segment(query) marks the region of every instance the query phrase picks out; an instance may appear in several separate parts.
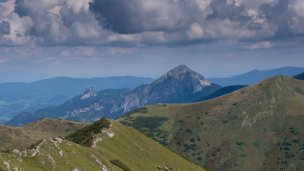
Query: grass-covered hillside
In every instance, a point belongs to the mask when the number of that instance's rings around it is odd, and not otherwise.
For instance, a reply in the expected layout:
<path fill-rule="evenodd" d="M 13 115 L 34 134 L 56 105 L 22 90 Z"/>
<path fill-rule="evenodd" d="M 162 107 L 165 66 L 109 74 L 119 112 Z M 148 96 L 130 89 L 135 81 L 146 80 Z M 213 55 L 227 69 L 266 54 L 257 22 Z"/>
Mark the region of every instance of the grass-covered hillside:
<path fill-rule="evenodd" d="M 26 150 L 17 150 L 0 152 L 0 170 L 39 171 L 51 170 L 70 171 L 93 171 L 97 170 L 108 171 L 158 171 L 203 171 L 202 168 L 196 165 L 172 152 L 135 130 L 125 126 L 115 121 L 111 123 L 103 119 L 92 124 L 88 125 L 64 138 L 49 138 L 38 141 Z M 82 138 L 91 140 L 89 144 L 83 143 Z"/>
<path fill-rule="evenodd" d="M 277 76 L 256 84 L 218 98 L 203 102 L 190 104 L 176 105 L 158 105 L 150 106 L 129 114 L 119 120 L 126 125 L 132 126 L 177 153 L 211 171 L 220 170 L 250 170 L 254 171 L 259 170 L 303 170 L 304 164 L 304 81 L 294 79 L 289 77 Z"/>
<path fill-rule="evenodd" d="M 0 151 L 4 151 L 16 149 L 22 150 L 26 149 L 34 143 L 42 139 L 46 139 L 56 137 L 64 137 L 86 126 L 86 123 L 82 123 L 70 121 L 54 119 L 41 119 L 37 121 L 24 126 L 25 127 L 16 127 L 0 126 Z"/>

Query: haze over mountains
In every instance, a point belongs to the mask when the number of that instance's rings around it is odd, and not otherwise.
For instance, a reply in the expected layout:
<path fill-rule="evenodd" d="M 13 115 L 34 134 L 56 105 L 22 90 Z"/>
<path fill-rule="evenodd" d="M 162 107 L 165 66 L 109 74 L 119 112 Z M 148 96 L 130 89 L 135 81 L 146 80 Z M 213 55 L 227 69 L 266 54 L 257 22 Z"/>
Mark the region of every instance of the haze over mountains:
<path fill-rule="evenodd" d="M 59 118 L 82 121 L 94 121 L 101 117 L 116 118 L 129 111 L 149 104 L 164 103 L 181 103 L 192 102 L 208 96 L 215 91 L 222 87 L 209 81 L 199 74 L 191 70 L 184 65 L 180 65 L 162 76 L 150 84 L 142 85 L 132 90 L 127 89 L 105 90 L 98 92 L 94 90 L 90 89 L 82 94 L 71 99 L 56 107 L 51 107 L 43 109 L 30 113 L 22 113 L 7 123 L 10 125 L 22 125 L 44 117 Z"/>
<path fill-rule="evenodd" d="M 263 80 L 273 76 L 280 75 L 291 76 L 291 77 L 304 72 L 304 68 L 296 67 L 284 67 L 280 68 L 267 70 L 256 70 L 250 71 L 246 73 L 231 77 L 225 78 L 210 78 L 210 80 L 222 86 L 241 85 L 249 85 Z"/>
<path fill-rule="evenodd" d="M 39 109 L 52 106 L 57 106 L 77 95 L 78 95 L 86 89 L 91 87 L 98 91 L 106 89 L 117 89 L 126 88 L 133 89 L 141 85 L 150 83 L 154 80 L 150 78 L 130 77 L 120 77 L 98 78 L 84 79 L 61 77 L 43 80 L 42 80 L 31 83 L 0 83 L 0 123 L 3 123 L 11 119 L 17 115 L 24 112 L 33 112 Z M 288 67 L 263 71 L 255 70 L 238 76 L 227 78 L 211 78 L 210 80 L 222 86 L 231 85 L 233 87 L 228 87 L 217 93 L 214 95 L 222 95 L 238 88 L 238 86 L 234 87 L 236 85 L 248 85 L 274 75 L 285 75 L 292 76 L 304 72 L 304 68 Z M 201 100 L 206 100 L 203 97 Z"/>
<path fill-rule="evenodd" d="M 11 118 L 22 112 L 31 112 L 36 110 L 42 108 L 50 106 L 56 106 L 81 93 L 87 88 L 92 87 L 98 91 L 111 88 L 113 89 L 128 88 L 132 89 L 140 85 L 149 83 L 154 80 L 149 78 L 129 77 L 119 77 L 97 78 L 85 79 L 75 78 L 59 77 L 57 78 L 47 79 L 38 81 L 31 83 L 4 83 L 0 84 L 0 123 L 6 121 Z"/>
<path fill-rule="evenodd" d="M 225 170 L 229 171 L 240 170 L 301 170 L 304 166 L 304 136 L 303 132 L 304 112 L 304 90 L 303 73 L 292 77 L 279 75 L 251 85 L 237 85 L 222 87 L 212 82 L 184 65 L 180 65 L 149 84 L 140 85 L 133 89 L 107 89 L 99 91 L 89 87 L 81 94 L 70 99 L 58 106 L 40 109 L 34 112 L 20 114 L 7 124 L 14 125 L 27 125 L 20 127 L 0 126 L 0 170 L 12 170 L 11 168 L 23 170 L 50 170 L 54 169 L 65 170 L 139 170 L 161 170 L 165 171 L 182 170 L 188 170 L 199 171 L 205 169 L 212 171 Z M 92 124 L 74 121 L 97 121 Z M 103 117 L 114 118 L 118 120 L 99 119 Z"/>
<path fill-rule="evenodd" d="M 88 89 L 83 93 L 54 107 L 50 107 L 42 108 L 32 112 L 28 112 L 24 110 L 17 116 L 6 123 L 9 125 L 22 125 L 44 117 L 59 118 L 81 121 L 94 121 L 101 117 L 116 118 L 129 111 L 146 105 L 160 103 L 185 103 L 206 100 L 221 96 L 232 92 L 244 87 L 246 85 L 238 85 L 222 87 L 209 81 L 199 74 L 193 71 L 184 65 L 180 65 L 162 76 L 150 84 L 143 84 L 134 89 L 111 89 L 100 91 L 93 89 Z M 261 79 L 266 76 L 275 74 L 282 75 L 290 75 L 294 73 L 298 74 L 303 68 L 286 67 L 278 69 L 266 71 L 253 71 L 243 75 L 238 76 L 236 80 L 246 78 L 247 80 L 252 80 Z M 131 77 L 121 81 L 130 84 L 122 84 L 131 87 L 142 82 L 148 82 L 152 79 L 135 78 Z M 78 87 L 82 85 L 93 84 L 87 80 L 83 80 L 84 84 L 80 84 Z M 111 78 L 115 81 L 108 83 L 108 87 L 119 78 Z M 129 83 L 132 79 L 136 81 L 133 84 Z M 97 80 L 96 83 L 101 83 L 104 81 Z M 64 81 L 60 84 L 64 85 Z M 54 91 L 53 89 L 48 92 Z M 103 84 L 105 87 L 107 84 Z M 115 85 L 116 87 L 121 85 Z"/>

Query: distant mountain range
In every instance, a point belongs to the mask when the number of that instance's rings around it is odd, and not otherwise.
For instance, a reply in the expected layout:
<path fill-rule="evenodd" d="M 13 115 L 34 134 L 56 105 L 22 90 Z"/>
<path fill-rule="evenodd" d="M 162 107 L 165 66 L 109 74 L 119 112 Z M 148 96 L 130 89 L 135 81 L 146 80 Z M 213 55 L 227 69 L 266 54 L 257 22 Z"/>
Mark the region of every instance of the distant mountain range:
<path fill-rule="evenodd" d="M 211 81 L 222 86 L 241 85 L 248 85 L 261 81 L 270 77 L 278 75 L 293 76 L 304 72 L 304 68 L 294 67 L 284 67 L 282 68 L 275 69 L 269 70 L 255 70 L 239 75 L 233 77 L 223 78 L 210 78 Z"/>
<path fill-rule="evenodd" d="M 107 89 L 99 91 L 89 87 L 82 93 L 56 107 L 43 108 L 34 112 L 20 114 L 8 123 L 12 125 L 19 125 L 28 124 L 20 127 L 0 126 L 0 170 L 126 170 L 159 170 L 163 171 L 184 170 L 200 171 L 205 169 L 209 171 L 262 170 L 304 170 L 304 88 L 303 73 L 292 77 L 279 75 L 248 86 L 238 85 L 222 87 L 213 83 L 185 66 L 181 65 L 170 71 L 151 83 L 138 86 L 134 89 Z M 68 121 L 70 120 L 87 121 L 98 120 L 93 123 Z M 105 119 L 100 117 L 118 118 L 115 120 Z M 50 119 L 45 117 L 56 118 L 61 119 Z"/>
<path fill-rule="evenodd" d="M 18 114 L 25 112 L 32 112 L 50 106 L 57 106 L 77 95 L 87 88 L 92 87 L 97 91 L 108 89 L 116 89 L 127 88 L 132 89 L 144 84 L 149 84 L 154 80 L 150 78 L 130 77 L 117 77 L 101 78 L 83 79 L 75 78 L 60 77 L 56 78 L 48 79 L 30 83 L 4 83 L 0 84 L 0 123 L 3 123 L 11 119 Z M 242 85 L 249 85 L 253 83 L 275 75 L 285 75 L 292 76 L 304 72 L 304 68 L 288 67 L 263 71 L 255 70 L 238 76 L 227 78 L 217 78 L 209 79 L 213 82 L 225 87 L 227 86 Z M 208 99 L 215 97 L 214 95 L 224 95 L 220 93 L 230 93 L 233 87 L 228 87 L 207 98 Z M 184 101 L 190 101 L 190 99 L 184 99 Z M 207 99 L 198 99 L 202 101 Z"/>
<path fill-rule="evenodd" d="M 98 91 L 110 88 L 116 89 L 127 88 L 132 89 L 140 85 L 150 83 L 154 80 L 149 78 L 131 77 L 127 76 L 125 77 L 119 77 L 97 78 L 85 79 L 73 78 L 61 77 L 43 80 L 31 83 L 4 83 L 0 84 L 0 124 L 2 120 L 9 119 L 22 112 L 31 112 L 44 107 L 50 106 L 54 106 L 58 105 L 71 98 L 81 93 L 87 88 L 92 87 Z"/>
<path fill-rule="evenodd" d="M 139 110 L 134 111 L 118 119 L 122 123 L 136 129 L 177 153 L 210 171 L 218 171 L 223 170 L 227 171 L 244 170 L 303 170 L 304 164 L 304 81 L 284 76 L 276 76 L 226 95 L 203 102 L 190 104 L 168 105 L 163 104 L 147 106 Z"/>
<path fill-rule="evenodd" d="M 56 107 L 50 107 L 35 111 L 36 112 L 23 113 L 17 116 L 7 123 L 9 125 L 22 125 L 44 117 L 57 118 L 61 118 L 70 120 L 85 121 L 94 121 L 102 117 L 116 118 L 129 111 L 146 105 L 160 103 L 184 103 L 196 101 L 209 95 L 221 88 L 222 87 L 209 81 L 199 74 L 191 70 L 184 65 L 180 65 L 162 76 L 150 84 L 142 85 L 133 90 L 125 89 L 120 89 L 112 90 L 114 89 L 104 90 L 99 92 L 92 89 L 89 89 L 81 95 L 75 97 Z"/>

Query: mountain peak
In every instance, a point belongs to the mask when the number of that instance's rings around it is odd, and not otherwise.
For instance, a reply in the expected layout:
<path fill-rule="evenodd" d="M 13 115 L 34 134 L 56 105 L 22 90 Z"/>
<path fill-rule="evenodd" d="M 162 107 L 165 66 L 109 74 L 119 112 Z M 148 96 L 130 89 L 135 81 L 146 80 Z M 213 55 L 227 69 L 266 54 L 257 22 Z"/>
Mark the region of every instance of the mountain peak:
<path fill-rule="evenodd" d="M 176 67 L 168 72 L 168 74 L 173 75 L 179 75 L 184 74 L 188 72 L 194 72 L 192 70 L 185 65 L 180 65 Z"/>
<path fill-rule="evenodd" d="M 191 77 L 198 80 L 202 81 L 206 81 L 206 79 L 200 74 L 192 70 L 185 65 L 180 65 L 176 67 L 165 74 L 159 79 L 162 79 L 160 80 L 165 79 L 169 77 L 173 77 L 177 79 L 182 79 L 186 77 Z"/>
<path fill-rule="evenodd" d="M 178 66 L 173 69 L 184 70 L 190 70 L 190 68 L 183 64 L 182 64 Z"/>
<path fill-rule="evenodd" d="M 161 77 L 152 83 L 153 89 L 157 89 L 154 87 L 158 87 L 159 91 L 162 92 L 170 92 L 176 96 L 177 91 L 178 92 L 184 92 L 183 97 L 187 96 L 185 95 L 186 93 L 189 97 L 193 97 L 193 94 L 200 92 L 207 87 L 211 89 L 214 88 L 216 89 L 221 87 L 212 83 L 208 80 L 206 79 L 200 74 L 192 70 L 185 65 L 179 65 L 165 74 Z"/>
<path fill-rule="evenodd" d="M 202 75 L 192 70 L 185 65 L 179 65 L 165 74 L 159 79 L 154 82 L 157 83 L 162 83 L 169 79 L 169 81 L 172 77 L 176 79 L 176 80 L 180 80 L 182 86 L 187 84 L 192 86 L 195 87 L 195 92 L 198 91 L 200 91 L 203 87 L 210 86 L 211 84 L 211 82 L 203 77 Z"/>

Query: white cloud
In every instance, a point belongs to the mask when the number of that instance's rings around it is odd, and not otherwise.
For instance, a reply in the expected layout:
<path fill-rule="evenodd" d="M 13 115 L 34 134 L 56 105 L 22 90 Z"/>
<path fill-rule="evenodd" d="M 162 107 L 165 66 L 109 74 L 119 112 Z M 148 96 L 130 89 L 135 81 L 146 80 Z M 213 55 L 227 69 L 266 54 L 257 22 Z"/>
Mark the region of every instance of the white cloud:
<path fill-rule="evenodd" d="M 304 17 L 304 1 L 302 0 L 295 0 L 295 2 L 292 7 L 293 7 L 295 11 L 299 16 Z"/>
<path fill-rule="evenodd" d="M 263 42 L 259 42 L 252 44 L 254 45 L 249 46 L 249 49 L 255 50 L 256 49 L 267 49 L 272 47 L 273 45 L 271 42 L 267 41 L 261 41 Z"/>
<path fill-rule="evenodd" d="M 93 38 L 100 37 L 101 35 L 100 30 L 101 30 L 97 24 L 96 27 L 89 27 L 87 26 L 93 23 L 88 22 L 88 23 L 76 21 L 72 24 L 71 29 L 72 27 L 72 29 L 79 38 L 87 39 L 88 38 Z"/>
<path fill-rule="evenodd" d="M 15 1 L 13 0 L 9 0 L 5 2 L 0 2 L 0 22 L 7 22 L 9 26 L 9 31 L 3 35 L 0 34 L 0 45 L 22 45 L 27 43 L 31 41 L 31 37 L 28 35 L 28 31 L 32 26 L 33 28 L 33 23 L 30 17 L 21 17 L 14 12 L 15 6 Z"/>
<path fill-rule="evenodd" d="M 201 11 L 206 11 L 209 6 L 211 2 L 211 0 L 195 0 L 196 5 L 198 6 Z"/>
<path fill-rule="evenodd" d="M 6 18 L 6 17 L 10 16 L 13 12 L 15 8 L 15 1 L 13 0 L 7 0 L 9 1 L 4 2 L 6 1 L 2 2 L 0 0 L 0 19 Z"/>
<path fill-rule="evenodd" d="M 82 12 L 87 13 L 89 12 L 89 3 L 93 1 L 91 0 L 67 0 L 66 2 L 67 8 L 69 8 L 73 10 L 73 12 L 77 14 Z"/>
<path fill-rule="evenodd" d="M 188 37 L 191 39 L 200 39 L 204 37 L 204 31 L 201 25 L 197 23 L 192 23 L 194 24 L 191 24 L 188 31 L 187 32 Z"/>
<path fill-rule="evenodd" d="M 141 35 L 139 34 L 113 34 L 107 37 L 109 38 L 107 40 L 110 42 L 137 42 L 142 40 L 141 37 Z"/>
<path fill-rule="evenodd" d="M 61 14 L 60 13 L 62 9 L 62 6 L 54 6 L 54 7 L 49 9 L 48 12 L 57 16 L 58 16 L 58 19 L 60 22 L 61 18 Z"/>

